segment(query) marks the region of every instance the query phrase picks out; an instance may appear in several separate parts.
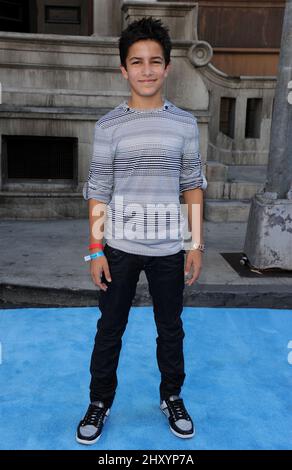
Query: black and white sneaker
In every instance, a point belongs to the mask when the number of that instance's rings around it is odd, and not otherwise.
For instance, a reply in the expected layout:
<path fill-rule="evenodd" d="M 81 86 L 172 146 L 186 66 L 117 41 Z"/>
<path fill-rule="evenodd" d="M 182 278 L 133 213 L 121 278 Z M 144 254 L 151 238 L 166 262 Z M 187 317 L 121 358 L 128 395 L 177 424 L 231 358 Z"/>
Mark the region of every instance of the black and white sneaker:
<path fill-rule="evenodd" d="M 105 407 L 103 402 L 99 401 L 90 404 L 84 417 L 80 422 L 77 429 L 76 438 L 77 442 L 88 445 L 94 444 L 100 437 L 102 432 L 103 426 L 109 414 L 110 409 Z"/>
<path fill-rule="evenodd" d="M 178 437 L 183 438 L 190 438 L 194 436 L 195 432 L 194 426 L 191 418 L 185 408 L 183 401 L 179 396 L 174 395 L 165 400 L 161 401 L 160 407 L 161 411 L 165 414 L 168 419 L 170 428 L 173 433 Z"/>

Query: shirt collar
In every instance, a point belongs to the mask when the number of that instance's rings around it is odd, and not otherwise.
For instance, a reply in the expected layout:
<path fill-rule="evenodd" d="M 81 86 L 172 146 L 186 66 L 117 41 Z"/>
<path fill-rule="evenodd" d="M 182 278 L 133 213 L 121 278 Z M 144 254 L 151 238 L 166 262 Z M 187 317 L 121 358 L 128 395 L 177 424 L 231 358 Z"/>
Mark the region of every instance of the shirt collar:
<path fill-rule="evenodd" d="M 171 102 L 166 99 L 164 99 L 164 103 L 162 107 L 158 108 L 146 109 L 130 108 L 128 105 L 128 104 L 127 100 L 125 100 L 118 106 L 120 107 L 126 111 L 143 112 L 153 112 L 162 110 L 166 110 L 173 106 Z"/>

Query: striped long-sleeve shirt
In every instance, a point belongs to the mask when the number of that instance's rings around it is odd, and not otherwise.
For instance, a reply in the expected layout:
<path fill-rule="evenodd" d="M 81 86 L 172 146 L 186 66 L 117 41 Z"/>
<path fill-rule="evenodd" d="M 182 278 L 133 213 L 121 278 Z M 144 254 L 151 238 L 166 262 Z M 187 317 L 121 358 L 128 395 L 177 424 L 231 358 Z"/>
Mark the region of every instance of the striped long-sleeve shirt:
<path fill-rule="evenodd" d="M 196 118 L 190 113 L 181 109 L 165 98 L 162 108 L 146 109 L 130 108 L 126 100 L 99 119 L 95 126 L 93 153 L 87 180 L 83 188 L 83 197 L 87 200 L 92 198 L 107 204 L 107 218 L 105 224 L 105 239 L 108 245 L 129 253 L 153 256 L 160 256 L 174 254 L 184 248 L 184 235 L 188 229 L 187 220 L 180 205 L 179 195 L 184 191 L 196 188 L 206 189 L 207 182 L 202 170 L 202 165 L 199 147 L 199 132 Z"/>

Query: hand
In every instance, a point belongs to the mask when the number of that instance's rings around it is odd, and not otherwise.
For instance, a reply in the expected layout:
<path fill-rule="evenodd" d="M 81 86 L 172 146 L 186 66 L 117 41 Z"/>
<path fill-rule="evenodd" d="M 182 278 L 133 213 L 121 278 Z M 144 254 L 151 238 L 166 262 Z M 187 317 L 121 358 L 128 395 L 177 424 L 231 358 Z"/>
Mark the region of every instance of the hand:
<path fill-rule="evenodd" d="M 104 291 L 106 291 L 108 286 L 104 283 L 101 282 L 101 278 L 103 273 L 104 273 L 105 277 L 108 282 L 111 282 L 111 277 L 109 269 L 108 262 L 105 255 L 97 258 L 92 259 L 90 262 L 90 269 L 92 278 L 94 283 L 98 286 Z"/>
<path fill-rule="evenodd" d="M 201 271 L 202 265 L 202 253 L 201 251 L 197 249 L 198 250 L 191 250 L 187 251 L 186 263 L 185 270 L 185 275 L 188 275 L 191 271 L 191 277 L 184 282 L 189 286 L 193 284 L 199 277 Z"/>

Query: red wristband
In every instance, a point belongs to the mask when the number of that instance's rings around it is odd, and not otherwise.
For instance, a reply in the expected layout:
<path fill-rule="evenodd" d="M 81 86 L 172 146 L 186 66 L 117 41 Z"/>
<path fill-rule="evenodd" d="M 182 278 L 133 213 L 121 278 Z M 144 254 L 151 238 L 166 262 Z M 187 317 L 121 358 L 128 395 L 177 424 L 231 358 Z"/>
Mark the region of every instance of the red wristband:
<path fill-rule="evenodd" d="M 99 243 L 94 243 L 89 245 L 89 249 L 99 248 L 103 249 L 104 248 L 103 244 Z"/>

